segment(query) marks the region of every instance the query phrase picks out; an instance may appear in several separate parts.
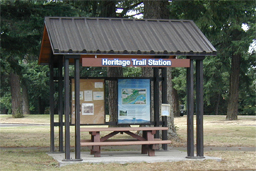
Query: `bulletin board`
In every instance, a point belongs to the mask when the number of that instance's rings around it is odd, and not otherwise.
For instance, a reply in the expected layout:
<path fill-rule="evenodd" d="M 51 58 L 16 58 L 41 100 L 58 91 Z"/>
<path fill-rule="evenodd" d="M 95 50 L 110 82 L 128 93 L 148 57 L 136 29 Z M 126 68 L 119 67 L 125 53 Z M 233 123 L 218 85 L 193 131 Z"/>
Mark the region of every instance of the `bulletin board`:
<path fill-rule="evenodd" d="M 104 86 L 105 84 L 104 79 L 80 79 L 80 124 L 104 124 L 105 122 L 105 110 L 104 93 L 105 95 Z M 72 99 L 71 120 L 71 124 L 75 124 L 75 83 L 74 85 L 75 80 L 71 78 L 71 86 L 72 96 L 71 94 Z"/>

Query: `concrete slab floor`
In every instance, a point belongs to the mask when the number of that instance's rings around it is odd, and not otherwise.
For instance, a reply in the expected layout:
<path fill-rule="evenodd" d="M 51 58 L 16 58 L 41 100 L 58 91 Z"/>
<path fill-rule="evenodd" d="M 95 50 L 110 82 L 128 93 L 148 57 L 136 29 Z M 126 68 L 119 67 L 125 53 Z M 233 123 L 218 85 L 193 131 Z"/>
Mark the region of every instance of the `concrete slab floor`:
<path fill-rule="evenodd" d="M 63 161 L 65 158 L 65 153 L 48 153 L 48 155 L 52 157 L 57 161 L 59 162 L 59 167 L 71 164 L 86 163 L 94 164 L 105 163 L 121 163 L 119 164 L 134 163 L 144 162 L 148 163 L 163 162 L 173 162 L 189 160 L 214 160 L 221 161 L 221 158 L 215 157 L 204 156 L 204 158 L 200 158 L 190 159 L 186 158 L 187 154 L 186 152 L 172 149 L 166 151 L 160 150 L 162 151 L 156 151 L 155 156 L 149 156 L 146 154 L 140 154 L 140 151 L 102 151 L 101 153 L 101 157 L 95 157 L 88 152 L 81 152 L 81 157 L 82 161 L 75 161 L 75 153 L 73 152 L 70 153 L 70 158 L 72 158 L 68 161 Z"/>

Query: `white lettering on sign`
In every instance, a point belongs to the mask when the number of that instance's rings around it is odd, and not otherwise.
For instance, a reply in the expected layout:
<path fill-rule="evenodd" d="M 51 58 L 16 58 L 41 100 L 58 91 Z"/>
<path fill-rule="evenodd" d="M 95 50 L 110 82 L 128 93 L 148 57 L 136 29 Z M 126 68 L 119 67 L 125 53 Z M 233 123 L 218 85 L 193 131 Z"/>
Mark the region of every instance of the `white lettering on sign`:
<path fill-rule="evenodd" d="M 148 65 L 151 66 L 171 66 L 172 64 L 173 63 L 169 60 L 157 59 L 149 59 L 148 61 Z"/>
<path fill-rule="evenodd" d="M 123 60 L 115 59 L 111 60 L 107 59 L 102 59 L 102 66 L 123 66 L 123 67 L 127 66 L 131 64 L 131 61 L 129 60 Z"/>
<path fill-rule="evenodd" d="M 133 66 L 148 66 L 146 65 L 153 66 L 170 66 L 172 65 L 172 61 L 171 60 L 155 59 L 133 59 L 129 60 L 113 59 L 104 59 L 106 58 L 102 59 L 102 66 L 120 66 L 124 67 L 132 65 Z"/>
<path fill-rule="evenodd" d="M 146 64 L 147 60 L 145 59 L 140 60 L 134 59 L 132 59 L 133 65 L 134 66 L 146 66 Z"/>

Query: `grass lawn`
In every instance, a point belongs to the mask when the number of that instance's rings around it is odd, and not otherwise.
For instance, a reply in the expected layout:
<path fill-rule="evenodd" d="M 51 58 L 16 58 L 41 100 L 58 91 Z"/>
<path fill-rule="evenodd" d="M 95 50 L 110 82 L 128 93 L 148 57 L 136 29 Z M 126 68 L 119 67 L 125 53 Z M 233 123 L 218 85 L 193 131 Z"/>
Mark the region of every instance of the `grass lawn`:
<path fill-rule="evenodd" d="M 209 156 L 220 157 L 223 159 L 221 162 L 209 160 L 203 161 L 192 161 L 174 162 L 154 163 L 150 164 L 146 163 L 137 163 L 121 165 L 122 164 L 81 164 L 65 166 L 60 168 L 58 167 L 58 163 L 46 154 L 50 149 L 41 147 L 49 147 L 50 138 L 49 131 L 49 115 L 28 115 L 23 118 L 11 118 L 10 115 L 0 115 L 0 123 L 16 123 L 39 124 L 36 126 L 16 126 L 0 127 L 0 147 L 2 147 L 0 153 L 0 170 L 65 170 L 116 170 L 120 171 L 125 170 L 179 170 L 236 170 L 247 169 L 256 170 L 256 162 L 255 164 L 256 155 L 255 151 L 248 152 L 242 151 L 206 151 L 205 155 Z M 256 116 L 238 116 L 239 120 L 233 121 L 226 121 L 224 116 L 205 116 L 204 117 L 204 146 L 239 147 L 256 147 Z M 183 117 L 175 118 L 175 124 L 177 127 L 177 132 L 182 140 L 178 142 L 173 142 L 172 146 L 186 146 L 186 116 Z M 74 146 L 74 127 L 71 127 L 71 145 Z M 58 130 L 56 126 L 55 131 L 55 143 L 58 147 Z M 90 136 L 88 135 L 82 135 L 82 139 Z M 29 147 L 20 149 L 14 147 Z M 58 120 L 57 114 L 54 121 Z"/>

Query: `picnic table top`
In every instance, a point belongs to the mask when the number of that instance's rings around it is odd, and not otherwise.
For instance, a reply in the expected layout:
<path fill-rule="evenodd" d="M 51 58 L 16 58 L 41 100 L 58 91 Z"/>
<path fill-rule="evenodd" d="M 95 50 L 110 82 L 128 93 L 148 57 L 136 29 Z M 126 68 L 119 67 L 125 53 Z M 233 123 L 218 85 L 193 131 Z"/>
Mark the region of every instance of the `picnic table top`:
<path fill-rule="evenodd" d="M 94 128 L 81 128 L 80 131 L 85 132 L 93 132 L 108 131 L 121 131 L 119 132 L 128 131 L 147 131 L 162 130 L 168 130 L 168 127 L 114 127 L 102 128 L 98 128 L 92 127 Z"/>

